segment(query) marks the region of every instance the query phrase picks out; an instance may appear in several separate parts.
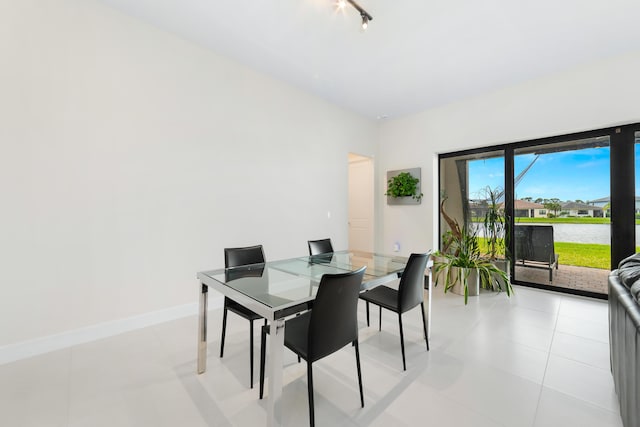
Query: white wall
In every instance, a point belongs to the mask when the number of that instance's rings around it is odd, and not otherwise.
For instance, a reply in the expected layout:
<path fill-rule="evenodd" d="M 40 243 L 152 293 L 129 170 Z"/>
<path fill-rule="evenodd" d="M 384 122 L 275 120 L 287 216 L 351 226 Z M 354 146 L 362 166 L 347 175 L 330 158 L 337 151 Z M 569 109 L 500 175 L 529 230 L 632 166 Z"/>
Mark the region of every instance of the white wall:
<path fill-rule="evenodd" d="M 0 326 L 1 346 L 198 301 L 196 271 L 223 266 L 223 247 L 263 243 L 268 260 L 304 254 L 307 239 L 331 237 L 336 248 L 347 247 L 347 191 L 348 151 L 374 155 L 377 124 L 333 106 L 180 39 L 122 15 L 91 0 L 0 0 Z"/>
<path fill-rule="evenodd" d="M 430 110 L 408 117 L 381 123 L 380 144 L 377 160 L 377 183 L 384 188 L 386 171 L 414 167 L 422 167 L 424 200 L 420 206 L 387 206 L 381 196 L 377 199 L 378 224 L 377 233 L 378 251 L 390 251 L 394 242 L 400 241 L 403 254 L 437 247 L 437 205 L 439 195 L 437 185 L 437 154 L 465 149 L 508 143 L 607 127 L 619 124 L 640 122 L 638 71 L 640 67 L 640 52 L 582 66 L 482 96 Z"/>

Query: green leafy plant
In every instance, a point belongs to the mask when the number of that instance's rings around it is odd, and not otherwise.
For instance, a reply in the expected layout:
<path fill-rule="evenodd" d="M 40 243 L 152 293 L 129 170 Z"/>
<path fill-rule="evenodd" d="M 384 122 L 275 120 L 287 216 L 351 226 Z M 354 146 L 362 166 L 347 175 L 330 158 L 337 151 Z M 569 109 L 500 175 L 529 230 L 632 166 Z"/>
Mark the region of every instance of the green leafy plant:
<path fill-rule="evenodd" d="M 409 196 L 416 200 L 420 201 L 423 196 L 423 192 L 418 194 L 418 189 L 417 184 L 419 183 L 419 179 L 406 172 L 402 172 L 397 175 L 392 177 L 388 181 L 388 187 L 385 195 L 395 198 L 402 197 L 407 197 Z"/>
<path fill-rule="evenodd" d="M 490 260 L 496 260 L 498 256 L 505 254 L 506 250 L 505 239 L 506 241 L 507 223 L 503 212 L 500 208 L 498 201 L 499 197 L 503 194 L 503 190 L 499 187 L 493 189 L 488 186 L 482 190 L 483 196 L 487 202 L 487 210 L 484 217 L 483 224 L 484 234 L 486 241 L 488 255 Z"/>
<path fill-rule="evenodd" d="M 488 259 L 481 257 L 480 248 L 476 230 L 465 225 L 460 230 L 460 234 L 450 234 L 451 244 L 448 252 L 437 252 L 434 267 L 435 275 L 444 279 L 444 292 L 451 290 L 456 284 L 460 284 L 463 290 L 465 304 L 468 304 L 469 286 L 469 278 L 471 271 L 475 269 L 479 277 L 481 287 L 492 290 L 500 289 L 505 291 L 508 297 L 512 295 L 513 289 L 506 273 L 498 268 Z"/>

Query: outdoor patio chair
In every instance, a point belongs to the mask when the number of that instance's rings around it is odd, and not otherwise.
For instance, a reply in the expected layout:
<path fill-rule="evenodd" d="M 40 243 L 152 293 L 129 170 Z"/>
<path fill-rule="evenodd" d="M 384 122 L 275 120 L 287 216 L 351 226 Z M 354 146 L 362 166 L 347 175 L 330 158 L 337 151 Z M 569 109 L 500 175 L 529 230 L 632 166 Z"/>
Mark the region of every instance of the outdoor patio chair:
<path fill-rule="evenodd" d="M 516 265 L 533 268 L 545 269 L 549 271 L 549 281 L 553 282 L 553 268 L 558 269 L 558 265 L 559 255 L 555 253 L 554 245 L 553 226 L 549 225 L 515 225 L 515 253 Z"/>

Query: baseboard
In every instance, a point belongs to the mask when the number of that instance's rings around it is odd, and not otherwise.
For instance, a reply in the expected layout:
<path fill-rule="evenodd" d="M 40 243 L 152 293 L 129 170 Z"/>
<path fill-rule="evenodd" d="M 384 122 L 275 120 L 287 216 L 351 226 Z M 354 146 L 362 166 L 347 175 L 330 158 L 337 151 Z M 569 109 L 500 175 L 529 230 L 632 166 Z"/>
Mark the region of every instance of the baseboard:
<path fill-rule="evenodd" d="M 131 317 L 102 323 L 78 329 L 21 342 L 0 347 L 0 365 L 6 364 L 23 359 L 89 342 L 173 320 L 198 314 L 198 303 L 190 303 Z M 223 304 L 223 297 L 209 298 L 208 305 L 209 310 L 221 308 Z"/>

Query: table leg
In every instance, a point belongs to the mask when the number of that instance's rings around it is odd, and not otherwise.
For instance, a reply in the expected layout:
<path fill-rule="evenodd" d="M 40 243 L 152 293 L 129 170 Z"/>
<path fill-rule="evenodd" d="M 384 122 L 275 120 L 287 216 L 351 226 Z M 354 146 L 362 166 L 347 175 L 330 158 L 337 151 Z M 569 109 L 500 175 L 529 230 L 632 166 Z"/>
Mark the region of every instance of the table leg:
<path fill-rule="evenodd" d="M 432 302 L 432 273 L 430 270 L 428 276 L 424 279 L 428 281 L 427 290 L 428 299 L 427 310 L 426 324 L 427 332 L 427 338 L 430 338 L 431 324 Z"/>
<path fill-rule="evenodd" d="M 283 381 L 283 361 L 284 343 L 285 323 L 283 319 L 279 319 L 271 322 L 270 326 L 269 363 L 268 372 L 269 392 L 267 405 L 268 409 L 267 427 L 278 426 L 282 424 L 282 404 L 281 400 Z"/>
<path fill-rule="evenodd" d="M 203 374 L 206 370 L 207 346 L 207 316 L 208 294 L 208 286 L 203 283 L 201 285 L 201 291 L 199 299 L 198 343 L 197 356 L 197 374 Z"/>

